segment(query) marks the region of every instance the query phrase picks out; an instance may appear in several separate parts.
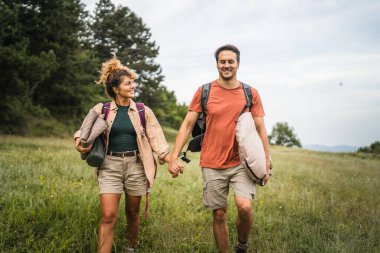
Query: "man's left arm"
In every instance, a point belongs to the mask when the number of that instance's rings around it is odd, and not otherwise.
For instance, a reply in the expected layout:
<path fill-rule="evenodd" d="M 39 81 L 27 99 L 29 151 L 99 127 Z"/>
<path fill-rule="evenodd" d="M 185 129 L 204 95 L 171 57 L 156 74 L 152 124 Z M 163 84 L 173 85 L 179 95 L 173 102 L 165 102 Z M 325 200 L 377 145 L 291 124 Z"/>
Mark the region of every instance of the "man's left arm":
<path fill-rule="evenodd" d="M 264 149 L 266 160 L 266 175 L 264 179 L 265 185 L 269 179 L 270 167 L 270 155 L 269 144 L 266 129 L 264 119 L 263 117 L 254 117 L 254 120 L 257 131 L 262 141 Z"/>

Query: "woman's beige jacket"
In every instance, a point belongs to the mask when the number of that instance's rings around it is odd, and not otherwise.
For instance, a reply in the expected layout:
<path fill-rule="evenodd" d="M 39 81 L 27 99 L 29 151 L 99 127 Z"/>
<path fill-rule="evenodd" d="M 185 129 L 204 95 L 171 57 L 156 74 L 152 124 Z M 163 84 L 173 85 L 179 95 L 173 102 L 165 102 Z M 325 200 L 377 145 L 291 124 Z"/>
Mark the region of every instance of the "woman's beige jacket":
<path fill-rule="evenodd" d="M 146 134 L 145 133 L 142 126 L 135 102 L 131 100 L 128 114 L 137 135 L 137 142 L 142 162 L 144 167 L 145 173 L 151 187 L 152 186 L 156 172 L 156 166 L 153 154 L 155 152 L 160 163 L 164 163 L 163 159 L 169 152 L 169 147 L 168 145 L 161 127 L 153 112 L 149 107 L 145 106 Z M 114 100 L 110 103 L 110 108 L 107 120 L 108 127 L 106 130 L 106 153 L 108 150 L 109 136 L 112 125 L 115 119 L 118 108 Z M 101 102 L 92 108 L 101 115 L 101 113 L 103 104 Z M 81 127 L 74 135 L 74 139 L 79 138 L 83 124 Z"/>

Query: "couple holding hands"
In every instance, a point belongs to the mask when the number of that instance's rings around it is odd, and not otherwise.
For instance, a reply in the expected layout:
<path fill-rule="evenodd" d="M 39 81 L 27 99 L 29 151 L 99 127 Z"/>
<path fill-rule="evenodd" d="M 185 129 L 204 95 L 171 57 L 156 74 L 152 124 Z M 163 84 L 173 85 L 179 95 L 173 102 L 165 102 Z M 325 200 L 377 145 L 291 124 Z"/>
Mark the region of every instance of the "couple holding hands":
<path fill-rule="evenodd" d="M 150 107 L 144 106 L 145 126 L 142 126 L 139 110 L 132 98 L 134 98 L 136 74 L 114 57 L 102 65 L 100 80 L 104 87 L 107 94 L 112 98 L 107 119 L 108 127 L 105 133 L 106 156 L 102 165 L 97 169 L 100 194 L 101 220 L 98 233 L 98 252 L 111 252 L 115 226 L 120 199 L 123 191 L 125 195 L 125 210 L 127 221 L 127 252 L 134 252 L 137 245 L 138 234 L 140 221 L 139 216 L 140 205 L 142 197 L 152 185 L 155 177 L 156 169 L 153 152 L 156 154 L 160 163 L 168 163 L 169 171 L 174 178 L 184 171 L 184 166 L 178 159 L 182 149 L 185 145 L 202 109 L 201 105 L 202 87 L 198 88 L 189 106 L 188 112 L 180 128 L 171 155 L 162 129 Z M 208 129 L 203 139 L 200 162 L 203 178 L 203 198 L 205 206 L 211 209 L 213 214 L 213 229 L 216 246 L 220 252 L 227 252 L 229 239 L 227 224 L 227 197 L 230 185 L 234 192 L 238 215 L 236 225 L 238 235 L 235 252 L 247 252 L 249 232 L 253 222 L 252 200 L 256 191 L 256 186 L 240 163 L 235 134 L 236 121 L 240 114 L 246 102 L 242 84 L 237 78 L 237 72 L 240 62 L 240 51 L 234 45 L 223 45 L 216 50 L 215 55 L 219 77 L 211 83 L 207 107 L 206 125 Z M 265 153 L 267 174 L 264 179 L 265 184 L 269 179 L 270 162 L 269 157 L 269 147 L 264 120 L 264 111 L 260 97 L 256 89 L 251 87 L 253 107 L 251 111 L 257 131 L 262 141 Z M 91 147 L 87 148 L 82 147 L 80 143 L 80 129 L 74 135 L 76 149 L 82 153 L 88 153 Z M 93 108 L 101 115 L 103 104 L 98 104 Z"/>

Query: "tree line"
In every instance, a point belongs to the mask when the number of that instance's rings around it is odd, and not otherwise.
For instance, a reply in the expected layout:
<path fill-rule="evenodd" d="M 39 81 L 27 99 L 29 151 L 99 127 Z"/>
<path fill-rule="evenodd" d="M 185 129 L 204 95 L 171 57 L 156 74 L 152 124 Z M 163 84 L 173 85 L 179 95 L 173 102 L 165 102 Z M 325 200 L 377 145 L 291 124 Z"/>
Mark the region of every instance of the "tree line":
<path fill-rule="evenodd" d="M 380 141 L 376 141 L 372 143 L 368 146 L 363 147 L 359 148 L 357 152 L 362 153 L 367 153 L 371 154 L 380 155 Z"/>
<path fill-rule="evenodd" d="M 179 104 L 173 91 L 169 91 L 163 84 L 164 78 L 161 67 L 156 61 L 160 48 L 152 38 L 150 30 L 140 17 L 124 5 L 116 7 L 110 0 L 99 0 L 93 14 L 85 10 L 85 5 L 78 0 L 28 0 L 20 1 L 0 0 L 0 88 L 0 108 L 3 122 L 0 126 L 0 133 L 11 134 L 28 134 L 32 129 L 43 126 L 45 121 L 63 125 L 71 131 L 77 127 L 90 107 L 99 102 L 108 101 L 101 86 L 95 83 L 98 78 L 101 63 L 112 57 L 111 52 L 115 53 L 122 63 L 134 70 L 140 76 L 136 81 L 136 99 L 151 107 L 162 125 L 178 128 L 188 109 L 184 104 Z M 44 128 L 49 132 L 49 126 Z"/>

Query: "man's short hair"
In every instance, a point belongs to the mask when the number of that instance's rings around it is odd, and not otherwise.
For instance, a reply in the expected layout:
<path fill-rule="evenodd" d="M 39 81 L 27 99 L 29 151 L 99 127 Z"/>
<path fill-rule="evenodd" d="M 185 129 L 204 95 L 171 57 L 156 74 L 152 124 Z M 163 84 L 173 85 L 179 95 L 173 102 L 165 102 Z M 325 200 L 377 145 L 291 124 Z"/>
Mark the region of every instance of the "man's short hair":
<path fill-rule="evenodd" d="M 230 44 L 225 44 L 227 45 L 224 45 L 218 48 L 215 52 L 215 58 L 217 62 L 218 60 L 218 56 L 221 51 L 225 51 L 226 50 L 231 51 L 235 53 L 236 53 L 237 57 L 237 62 L 240 62 L 240 53 L 239 49 L 235 46 Z"/>

